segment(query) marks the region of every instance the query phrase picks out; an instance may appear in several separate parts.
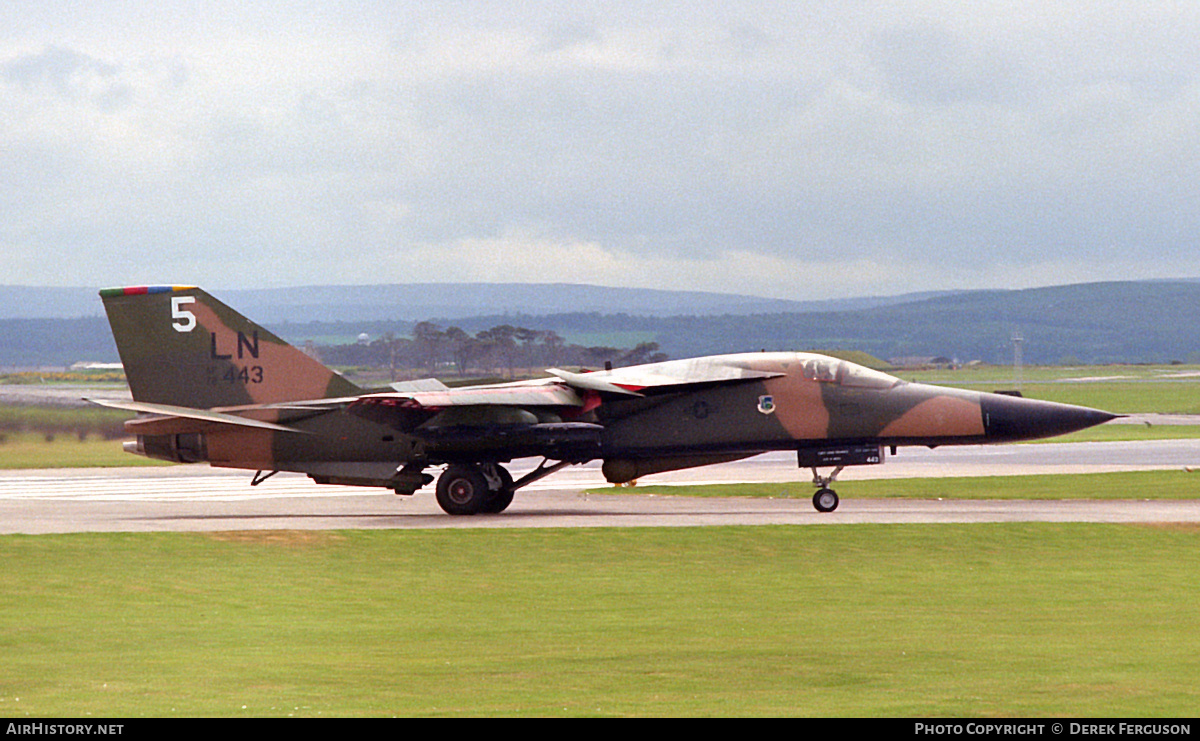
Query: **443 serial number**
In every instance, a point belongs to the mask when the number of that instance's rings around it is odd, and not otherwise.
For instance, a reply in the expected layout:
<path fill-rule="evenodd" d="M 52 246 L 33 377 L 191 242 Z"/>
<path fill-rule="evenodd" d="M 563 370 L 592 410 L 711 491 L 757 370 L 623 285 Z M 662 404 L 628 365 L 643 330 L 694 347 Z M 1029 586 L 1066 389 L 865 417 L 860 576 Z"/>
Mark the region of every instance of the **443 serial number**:
<path fill-rule="evenodd" d="M 239 367 L 235 366 L 228 366 L 222 371 L 221 367 L 208 366 L 207 380 L 210 385 L 241 385 L 260 384 L 264 382 L 264 371 L 261 365 Z"/>

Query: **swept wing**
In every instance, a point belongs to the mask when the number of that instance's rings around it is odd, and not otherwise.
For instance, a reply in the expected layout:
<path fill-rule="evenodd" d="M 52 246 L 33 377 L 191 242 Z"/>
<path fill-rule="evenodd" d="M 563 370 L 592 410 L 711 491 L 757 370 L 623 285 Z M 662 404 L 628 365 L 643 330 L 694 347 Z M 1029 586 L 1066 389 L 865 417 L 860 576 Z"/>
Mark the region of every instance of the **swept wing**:
<path fill-rule="evenodd" d="M 553 378 L 511 383 L 451 388 L 431 379 L 394 384 L 394 391 L 362 395 L 351 406 L 351 412 L 361 412 L 364 407 L 439 410 L 451 407 L 500 406 L 523 408 L 555 407 L 586 411 L 599 404 L 601 396 L 607 394 L 625 397 L 636 397 L 694 387 L 768 379 L 785 375 L 780 372 L 755 370 L 733 362 L 722 362 L 720 358 L 711 358 L 708 362 L 678 361 L 607 371 L 575 372 L 554 368 L 546 370 Z"/>

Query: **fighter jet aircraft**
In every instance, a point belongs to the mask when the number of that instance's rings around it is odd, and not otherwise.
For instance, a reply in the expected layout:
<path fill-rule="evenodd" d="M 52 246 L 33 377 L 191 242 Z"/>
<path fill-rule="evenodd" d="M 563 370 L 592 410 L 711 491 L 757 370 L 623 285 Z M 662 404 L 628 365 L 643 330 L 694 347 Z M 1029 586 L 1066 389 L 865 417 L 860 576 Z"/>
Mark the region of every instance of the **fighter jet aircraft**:
<path fill-rule="evenodd" d="M 435 380 L 400 383 L 384 389 L 362 389 L 196 287 L 158 286 L 107 289 L 100 291 L 134 401 L 97 403 L 139 413 L 125 428 L 136 437 L 125 449 L 155 459 L 253 470 L 252 486 L 280 471 L 302 472 L 318 483 L 383 487 L 408 496 L 434 480 L 427 470 L 444 467 L 435 485 L 438 504 L 452 516 L 503 512 L 518 489 L 568 465 L 600 460 L 606 480 L 619 484 L 655 473 L 733 461 L 769 451 L 796 450 L 800 467 L 813 469 L 815 509 L 831 513 L 840 503 L 830 484 L 845 466 L 882 463 L 897 447 L 998 443 L 1058 435 L 1100 424 L 1117 415 L 1084 407 L 908 382 L 843 360 L 804 352 L 732 354 L 589 372 L 549 369 L 544 379 L 450 388 Z M 521 458 L 542 458 L 534 469 L 515 481 L 504 465 Z"/>

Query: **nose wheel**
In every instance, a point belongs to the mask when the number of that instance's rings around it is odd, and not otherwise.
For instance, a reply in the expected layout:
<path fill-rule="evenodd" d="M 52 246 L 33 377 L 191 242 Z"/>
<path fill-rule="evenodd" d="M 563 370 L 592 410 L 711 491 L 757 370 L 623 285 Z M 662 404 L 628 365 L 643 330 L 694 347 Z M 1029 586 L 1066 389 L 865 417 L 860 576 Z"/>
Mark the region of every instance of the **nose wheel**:
<path fill-rule="evenodd" d="M 817 511 L 825 513 L 834 511 L 837 507 L 839 503 L 839 498 L 836 492 L 832 489 L 825 487 L 818 490 L 813 497 L 813 505 Z"/>
<path fill-rule="evenodd" d="M 812 501 L 814 508 L 819 512 L 825 513 L 832 512 L 837 508 L 840 500 L 836 492 L 829 485 L 835 481 L 838 474 L 842 471 L 844 467 L 840 466 L 833 470 L 829 476 L 825 477 L 820 475 L 817 468 L 813 467 L 813 484 L 819 487 L 818 491 L 814 494 Z"/>

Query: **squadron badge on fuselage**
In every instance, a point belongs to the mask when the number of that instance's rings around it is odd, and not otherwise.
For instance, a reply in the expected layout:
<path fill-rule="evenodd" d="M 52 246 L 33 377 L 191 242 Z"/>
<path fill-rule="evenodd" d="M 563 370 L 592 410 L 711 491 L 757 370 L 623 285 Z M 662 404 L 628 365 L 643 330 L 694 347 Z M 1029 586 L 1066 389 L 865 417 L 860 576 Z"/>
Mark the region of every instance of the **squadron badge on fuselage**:
<path fill-rule="evenodd" d="M 776 407 L 772 395 L 763 395 L 758 398 L 758 404 L 757 408 L 759 412 L 767 415 L 774 413 Z"/>

